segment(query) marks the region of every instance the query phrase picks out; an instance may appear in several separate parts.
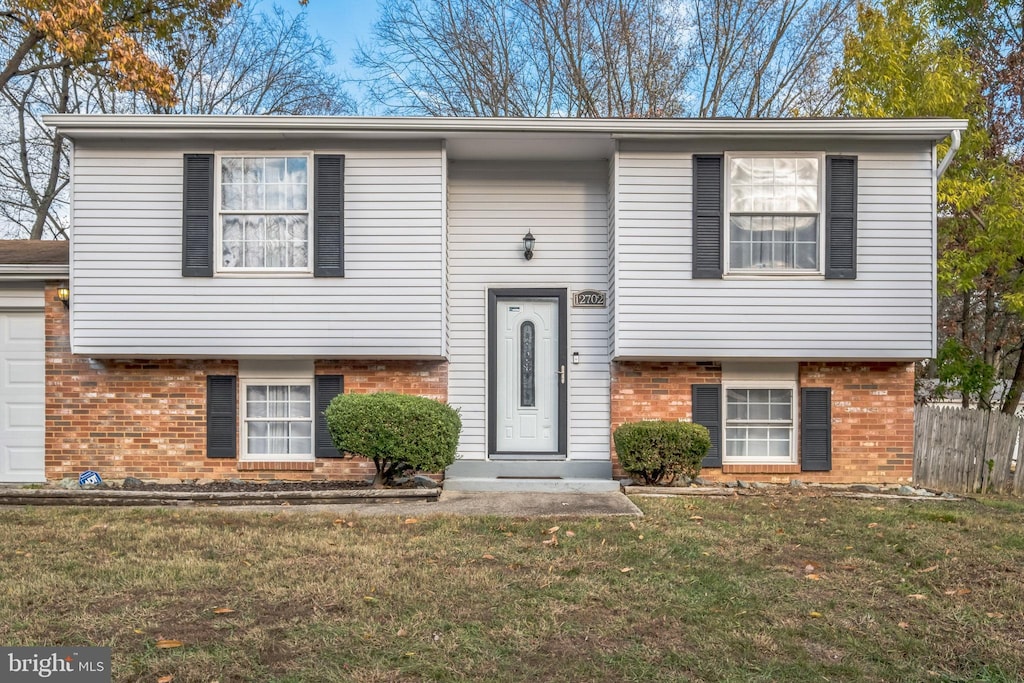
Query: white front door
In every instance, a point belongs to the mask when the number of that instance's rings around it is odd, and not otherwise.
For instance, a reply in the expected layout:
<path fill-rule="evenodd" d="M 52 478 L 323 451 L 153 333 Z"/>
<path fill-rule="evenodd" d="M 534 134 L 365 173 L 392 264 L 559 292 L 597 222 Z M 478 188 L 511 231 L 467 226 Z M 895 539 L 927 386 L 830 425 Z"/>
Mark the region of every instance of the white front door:
<path fill-rule="evenodd" d="M 42 312 L 0 312 L 0 482 L 45 482 L 44 463 L 44 439 L 45 429 L 44 406 L 44 317 Z"/>
<path fill-rule="evenodd" d="M 564 368 L 559 367 L 559 302 L 557 298 L 501 298 L 496 301 L 495 320 L 495 363 L 494 392 L 496 424 L 492 425 L 496 432 L 495 449 L 500 453 L 557 453 L 559 446 L 559 385 L 564 379 Z"/>

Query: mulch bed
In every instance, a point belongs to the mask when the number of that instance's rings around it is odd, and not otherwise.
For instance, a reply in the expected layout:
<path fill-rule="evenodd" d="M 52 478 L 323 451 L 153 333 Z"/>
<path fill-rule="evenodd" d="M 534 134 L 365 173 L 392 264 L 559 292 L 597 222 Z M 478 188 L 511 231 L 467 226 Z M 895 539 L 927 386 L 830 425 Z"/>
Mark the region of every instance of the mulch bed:
<path fill-rule="evenodd" d="M 192 483 L 172 484 L 161 484 L 152 482 L 130 485 L 116 485 L 102 484 L 94 490 L 156 491 L 195 493 L 214 492 L 258 492 L 323 491 L 369 489 L 369 482 L 351 481 L 331 481 L 297 482 L 269 481 L 265 483 L 257 482 L 233 482 L 225 480 L 218 480 L 201 485 Z M 403 485 L 390 488 L 416 488 L 413 486 Z"/>

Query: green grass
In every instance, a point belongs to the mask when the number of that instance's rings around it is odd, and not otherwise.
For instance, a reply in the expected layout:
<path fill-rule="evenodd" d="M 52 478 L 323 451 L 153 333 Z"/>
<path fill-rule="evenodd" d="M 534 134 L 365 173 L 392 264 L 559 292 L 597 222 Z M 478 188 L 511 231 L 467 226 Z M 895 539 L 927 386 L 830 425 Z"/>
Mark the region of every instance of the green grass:
<path fill-rule="evenodd" d="M 0 510 L 0 642 L 10 645 L 106 645 L 113 648 L 114 679 L 151 682 L 172 673 L 175 681 L 494 681 L 861 680 L 1020 681 L 1024 665 L 1024 506 L 1008 501 L 963 504 L 886 502 L 782 494 L 725 499 L 638 499 L 647 517 L 564 520 L 429 518 L 407 524 L 403 519 L 236 513 L 153 509 L 15 508 Z M 157 649 L 159 639 L 181 640 L 181 648 Z M 427 506 L 412 506 L 409 514 L 422 514 Z"/>

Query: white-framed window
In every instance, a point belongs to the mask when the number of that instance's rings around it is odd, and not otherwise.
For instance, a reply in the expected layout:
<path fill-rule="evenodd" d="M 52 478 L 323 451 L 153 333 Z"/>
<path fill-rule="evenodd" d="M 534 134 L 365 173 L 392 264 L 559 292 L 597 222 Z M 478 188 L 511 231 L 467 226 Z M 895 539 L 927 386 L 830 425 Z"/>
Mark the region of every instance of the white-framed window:
<path fill-rule="evenodd" d="M 216 188 L 218 272 L 284 271 L 289 272 L 309 272 L 311 259 L 312 159 L 311 154 L 231 153 L 217 154 Z"/>
<path fill-rule="evenodd" d="M 823 272 L 823 170 L 824 164 L 822 155 L 801 153 L 731 153 L 726 155 L 726 272 L 732 274 L 819 274 Z"/>
<path fill-rule="evenodd" d="M 250 460 L 313 460 L 313 383 L 299 380 L 281 379 L 253 379 L 242 380 L 242 420 L 241 429 L 243 457 Z"/>
<path fill-rule="evenodd" d="M 796 462 L 797 392 L 796 382 L 762 381 L 737 381 L 723 384 L 725 446 L 723 454 L 723 464 L 791 464 Z"/>

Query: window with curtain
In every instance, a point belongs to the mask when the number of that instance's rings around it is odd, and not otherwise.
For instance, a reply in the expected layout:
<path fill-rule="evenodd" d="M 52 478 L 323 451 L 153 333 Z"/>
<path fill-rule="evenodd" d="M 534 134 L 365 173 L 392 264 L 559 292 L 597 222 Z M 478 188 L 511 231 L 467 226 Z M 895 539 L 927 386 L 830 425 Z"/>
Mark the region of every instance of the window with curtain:
<path fill-rule="evenodd" d="M 775 157 L 757 156 L 730 156 L 728 160 L 728 268 L 730 272 L 820 272 L 821 220 L 820 159 L 815 156 Z"/>
<path fill-rule="evenodd" d="M 219 219 L 221 254 L 220 269 L 225 271 L 236 270 L 296 270 L 305 271 L 309 269 L 310 185 L 309 160 L 307 156 L 247 156 L 220 156 L 219 173 Z"/>

